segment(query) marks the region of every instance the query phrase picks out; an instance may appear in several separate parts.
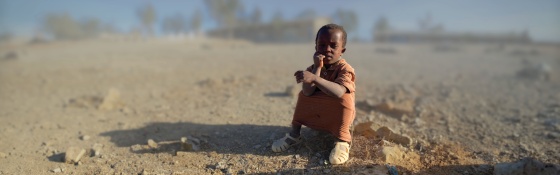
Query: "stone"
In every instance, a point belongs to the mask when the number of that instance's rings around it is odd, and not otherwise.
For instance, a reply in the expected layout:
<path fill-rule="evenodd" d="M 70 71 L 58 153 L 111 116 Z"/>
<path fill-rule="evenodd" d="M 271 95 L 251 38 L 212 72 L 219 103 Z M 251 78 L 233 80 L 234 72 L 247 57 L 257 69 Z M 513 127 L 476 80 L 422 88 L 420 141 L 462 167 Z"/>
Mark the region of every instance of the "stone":
<path fill-rule="evenodd" d="M 75 164 L 79 162 L 79 161 L 86 152 L 84 149 L 76 147 L 70 147 L 66 150 L 65 157 L 65 162 L 71 164 Z"/>
<path fill-rule="evenodd" d="M 95 143 L 92 147 L 92 156 L 97 156 L 101 155 L 101 151 L 104 146 L 103 144 Z"/>
<path fill-rule="evenodd" d="M 378 155 L 381 159 L 387 163 L 391 163 L 392 164 L 397 163 L 401 161 L 403 156 L 403 152 L 397 147 L 393 147 L 385 146 L 383 148 L 378 151 Z"/>
<path fill-rule="evenodd" d="M 199 140 L 194 138 L 192 139 L 187 139 L 187 137 L 182 137 L 181 140 L 181 150 L 184 151 L 199 151 L 200 149 L 199 145 L 200 141 Z"/>
<path fill-rule="evenodd" d="M 386 140 L 405 146 L 410 146 L 412 142 L 412 140 L 410 137 L 402 135 L 397 134 L 386 126 L 384 126 L 380 128 L 376 131 L 378 137 L 383 138 Z"/>
<path fill-rule="evenodd" d="M 6 158 L 7 156 L 7 154 L 3 152 L 0 152 L 0 158 Z"/>
<path fill-rule="evenodd" d="M 356 125 L 354 128 L 354 132 L 360 135 L 364 136 L 368 138 L 373 138 L 377 136 L 376 132 L 373 128 L 373 122 L 370 121 L 370 122 L 361 123 Z"/>
<path fill-rule="evenodd" d="M 110 111 L 116 109 L 120 109 L 124 107 L 124 103 L 121 100 L 120 93 L 117 89 L 113 88 L 111 88 L 108 92 L 108 93 L 103 99 L 101 103 L 98 107 L 99 110 L 106 111 Z"/>
<path fill-rule="evenodd" d="M 62 170 L 61 168 L 54 168 L 56 169 L 52 169 L 51 172 L 55 173 L 59 173 L 63 171 Z"/>
<path fill-rule="evenodd" d="M 154 139 L 149 139 L 147 142 L 148 146 L 151 148 L 157 148 L 158 147 L 158 143 L 153 140 Z"/>
<path fill-rule="evenodd" d="M 79 137 L 81 138 L 80 139 L 85 141 L 90 139 L 90 136 L 88 135 L 83 135 Z"/>
<path fill-rule="evenodd" d="M 552 164 L 546 164 L 544 163 L 529 157 L 520 160 L 516 162 L 506 163 L 499 163 L 494 166 L 494 175 L 523 175 L 527 174 L 538 175 L 555 175 L 560 174 L 560 166 Z"/>
<path fill-rule="evenodd" d="M 397 103 L 389 101 L 384 102 L 373 106 L 374 110 L 396 118 L 401 119 L 403 115 L 413 116 L 414 108 L 414 101 L 410 100 L 404 100 Z"/>

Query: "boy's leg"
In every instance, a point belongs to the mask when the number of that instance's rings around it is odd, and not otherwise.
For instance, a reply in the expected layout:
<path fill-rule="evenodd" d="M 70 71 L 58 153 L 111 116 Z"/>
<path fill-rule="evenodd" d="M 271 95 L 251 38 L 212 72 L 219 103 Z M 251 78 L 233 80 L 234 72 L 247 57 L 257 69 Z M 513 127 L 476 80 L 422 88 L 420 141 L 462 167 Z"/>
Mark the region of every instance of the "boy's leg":
<path fill-rule="evenodd" d="M 289 133 L 291 137 L 297 138 L 300 137 L 301 129 L 302 125 L 301 127 L 301 124 L 292 124 L 292 131 Z"/>

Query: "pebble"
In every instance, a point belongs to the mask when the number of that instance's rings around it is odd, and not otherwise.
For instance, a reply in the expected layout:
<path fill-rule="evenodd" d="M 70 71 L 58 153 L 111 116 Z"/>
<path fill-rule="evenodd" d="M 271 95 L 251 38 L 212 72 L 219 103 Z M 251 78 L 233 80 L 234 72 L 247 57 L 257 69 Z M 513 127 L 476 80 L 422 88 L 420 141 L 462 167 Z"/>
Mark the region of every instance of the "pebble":
<path fill-rule="evenodd" d="M 182 151 L 198 151 L 200 150 L 200 146 L 199 145 L 200 141 L 199 140 L 194 138 L 190 139 L 187 139 L 187 137 L 182 137 L 181 140 L 181 147 Z"/>
<path fill-rule="evenodd" d="M 80 136 L 80 139 L 84 141 L 91 139 L 90 138 L 90 136 L 88 135 L 82 135 L 84 136 Z"/>
<path fill-rule="evenodd" d="M 0 152 L 0 158 L 6 158 L 7 156 L 7 154 L 3 152 Z"/>
<path fill-rule="evenodd" d="M 52 169 L 51 172 L 55 173 L 59 173 L 63 171 L 61 168 L 54 168 L 56 169 Z"/>
<path fill-rule="evenodd" d="M 152 148 L 157 148 L 158 146 L 157 141 L 156 143 L 153 139 L 149 139 L 147 142 L 148 146 Z"/>
<path fill-rule="evenodd" d="M 104 145 L 97 143 L 95 143 L 92 147 L 93 156 L 99 156 L 101 153 L 101 151 Z"/>
<path fill-rule="evenodd" d="M 71 164 L 78 163 L 79 161 L 86 152 L 84 149 L 76 147 L 70 147 L 66 150 L 65 157 L 65 162 Z"/>
<path fill-rule="evenodd" d="M 412 140 L 410 137 L 402 135 L 397 134 L 386 126 L 379 128 L 376 133 L 377 133 L 377 136 L 381 138 L 385 138 L 387 140 L 395 143 L 400 144 L 404 146 L 408 146 L 411 145 L 412 141 Z"/>

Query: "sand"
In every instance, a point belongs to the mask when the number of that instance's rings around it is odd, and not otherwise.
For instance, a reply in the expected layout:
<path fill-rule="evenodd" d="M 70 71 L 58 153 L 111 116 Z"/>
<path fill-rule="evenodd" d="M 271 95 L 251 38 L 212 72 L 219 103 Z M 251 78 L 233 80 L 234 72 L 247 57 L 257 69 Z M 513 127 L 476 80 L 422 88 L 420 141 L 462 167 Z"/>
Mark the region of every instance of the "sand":
<path fill-rule="evenodd" d="M 312 63 L 313 47 L 312 43 L 292 44 L 254 44 L 249 42 L 202 39 L 178 40 L 155 39 L 135 40 L 118 40 L 102 39 L 19 45 L 1 45 L 0 51 L 0 174 L 270 174 L 364 174 L 387 173 L 387 165 L 396 167 L 400 174 L 492 174 L 494 164 L 511 162 L 528 157 L 547 163 L 560 164 L 560 45 L 529 44 L 525 45 L 469 44 L 456 44 L 441 46 L 430 44 L 398 44 L 394 45 L 349 43 L 344 57 L 355 68 L 357 76 L 357 114 L 355 123 L 372 122 L 373 130 L 385 126 L 400 134 L 408 136 L 413 140 L 411 145 L 404 146 L 355 134 L 350 160 L 344 165 L 330 165 L 326 163 L 332 144 L 332 137 L 304 128 L 305 142 L 283 153 L 273 153 L 270 148 L 271 143 L 288 132 L 295 103 L 290 87 L 300 88 L 293 78 L 293 71 L 304 69 Z M 64 163 L 65 152 L 71 147 L 87 150 L 78 163 Z M 386 146 L 402 150 L 401 157 L 385 159 L 377 153 Z M 192 146 L 187 151 L 184 145 L 188 142 Z M 187 142 L 181 143 L 181 137 L 187 137 Z"/>

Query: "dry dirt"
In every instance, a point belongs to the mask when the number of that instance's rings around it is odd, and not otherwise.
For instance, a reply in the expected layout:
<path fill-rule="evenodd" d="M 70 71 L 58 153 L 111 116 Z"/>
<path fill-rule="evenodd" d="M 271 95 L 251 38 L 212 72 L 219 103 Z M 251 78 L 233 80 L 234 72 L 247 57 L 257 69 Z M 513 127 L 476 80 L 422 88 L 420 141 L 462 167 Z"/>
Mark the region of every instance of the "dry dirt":
<path fill-rule="evenodd" d="M 387 165 L 394 166 L 400 174 L 492 174 L 495 163 L 511 162 L 527 157 L 554 164 L 560 164 L 560 45 L 433 45 L 429 44 L 389 45 L 348 43 L 345 58 L 355 68 L 357 76 L 357 109 L 356 124 L 371 121 L 374 127 L 386 126 L 398 133 L 409 136 L 414 140 L 410 146 L 401 146 L 375 138 L 369 138 L 355 134 L 350 160 L 347 164 L 334 166 L 326 163 L 333 141 L 328 135 L 304 128 L 303 133 L 306 141 L 284 153 L 272 153 L 270 144 L 288 131 L 295 100 L 288 87 L 297 86 L 292 73 L 311 65 L 313 44 L 255 44 L 237 41 L 199 40 L 171 40 L 155 39 L 129 41 L 117 40 L 102 40 L 47 43 L 15 46 L 3 45 L 0 49 L 0 174 L 376 174 L 388 174 Z M 397 160 L 383 160 L 378 153 L 381 148 L 390 144 L 402 150 L 404 155 Z M 88 152 L 75 164 L 64 163 L 65 151 L 71 147 L 84 148 Z M 175 153 L 181 148 L 179 141 L 182 136 L 196 142 L 200 150 Z M 390 104 L 399 108 L 392 111 L 381 108 L 378 104 Z M 103 145 L 98 155 L 91 150 L 95 143 Z M 158 145 L 148 145 L 148 139 L 154 140 Z"/>

